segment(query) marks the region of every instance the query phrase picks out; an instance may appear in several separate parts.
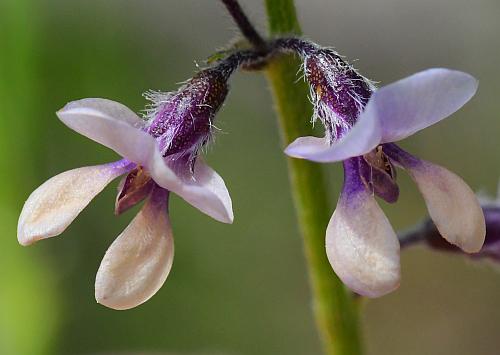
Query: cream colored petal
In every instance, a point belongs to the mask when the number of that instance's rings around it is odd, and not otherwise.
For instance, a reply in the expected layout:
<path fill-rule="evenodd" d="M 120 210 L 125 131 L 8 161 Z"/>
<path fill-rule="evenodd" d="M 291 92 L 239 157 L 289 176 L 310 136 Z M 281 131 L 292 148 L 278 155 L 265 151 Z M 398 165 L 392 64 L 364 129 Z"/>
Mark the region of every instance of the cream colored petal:
<path fill-rule="evenodd" d="M 113 309 L 122 310 L 135 307 L 145 302 L 158 291 L 165 281 L 170 271 L 173 262 L 174 250 L 172 231 L 167 212 L 167 196 L 165 190 L 161 189 L 159 194 L 157 188 L 142 209 L 130 224 L 112 244 L 107 251 L 97 273 L 95 285 L 95 295 L 97 302 Z"/>
<path fill-rule="evenodd" d="M 84 167 L 64 172 L 48 180 L 33 192 L 26 201 L 21 212 L 18 223 L 18 240 L 21 245 L 28 245 L 40 240 L 61 234 L 98 193 L 102 191 L 107 184 L 120 175 L 128 171 L 130 164 L 124 160 L 116 163 L 94 166 Z"/>
<path fill-rule="evenodd" d="M 190 204 L 204 213 L 218 221 L 225 223 L 232 223 L 234 218 L 231 199 L 229 193 L 222 177 L 205 163 L 201 157 L 198 157 L 195 164 L 193 176 L 182 177 L 175 174 L 165 162 L 159 153 L 155 155 L 155 163 L 150 171 L 155 182 L 162 187 L 177 194 Z"/>
<path fill-rule="evenodd" d="M 400 253 L 398 239 L 390 223 L 372 195 L 366 190 L 359 190 L 351 193 L 343 193 L 327 228 L 326 237 L 326 249 L 328 258 L 335 272 L 346 285 L 358 294 L 369 297 L 378 297 L 386 294 L 396 289 L 400 282 Z"/>
<path fill-rule="evenodd" d="M 84 99 L 71 102 L 56 113 L 62 122 L 72 129 L 81 134 L 113 150 L 123 157 L 138 164 L 147 166 L 155 153 L 157 146 L 156 140 L 150 135 L 143 131 L 144 122 L 128 108 L 121 104 L 110 100 L 94 98 L 95 99 Z"/>
<path fill-rule="evenodd" d="M 486 231 L 484 216 L 477 197 L 467 184 L 457 175 L 442 167 L 425 161 L 420 161 L 420 164 L 404 167 L 415 181 L 425 200 L 430 215 L 441 235 L 449 242 L 459 247 L 466 252 L 471 253 L 478 252 L 484 243 Z"/>

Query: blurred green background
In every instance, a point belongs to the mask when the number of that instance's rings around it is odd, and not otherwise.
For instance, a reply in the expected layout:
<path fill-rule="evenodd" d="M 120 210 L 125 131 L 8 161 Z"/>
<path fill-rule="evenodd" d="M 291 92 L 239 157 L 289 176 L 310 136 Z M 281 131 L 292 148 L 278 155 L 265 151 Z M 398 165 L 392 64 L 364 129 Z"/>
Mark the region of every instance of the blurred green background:
<path fill-rule="evenodd" d="M 94 277 L 106 248 L 134 216 L 137 209 L 119 217 L 113 216 L 114 186 L 99 195 L 63 235 L 24 249 L 16 241 L 16 220 L 26 197 L 46 179 L 64 170 L 117 159 L 114 153 L 69 130 L 53 114 L 68 101 L 86 97 L 103 97 L 122 102 L 139 112 L 146 103 L 140 94 L 149 89 L 171 90 L 194 73 L 199 62 L 233 38 L 237 32 L 218 1 L 32 0 L 0 0 L 0 260 L 0 354 L 94 354 L 98 353 L 215 354 L 319 354 L 320 348 L 310 310 L 310 300 L 300 237 L 295 224 L 285 165 L 268 88 L 261 74 L 239 73 L 232 79 L 232 91 L 215 124 L 222 129 L 206 157 L 224 178 L 232 194 L 236 218 L 232 226 L 217 223 L 175 197 L 170 207 L 176 241 L 176 259 L 168 281 L 155 297 L 140 307 L 127 311 L 113 311 L 94 302 Z M 403 145 L 417 155 L 444 165 L 463 176 L 474 189 L 494 193 L 500 175 L 499 112 L 500 73 L 498 69 L 500 22 L 500 2 L 493 0 L 363 0 L 301 0 L 296 3 L 306 37 L 335 48 L 352 60 L 365 75 L 384 84 L 429 67 L 450 67 L 470 72 L 480 80 L 480 90 L 470 104 L 446 121 L 405 141 Z M 365 341 L 368 354 L 498 354 L 500 350 L 500 275 L 492 265 L 477 265 L 460 258 L 417 248 L 403 253 L 403 283 L 396 293 L 364 304 Z M 407 227 L 426 214 L 422 199 L 409 179 L 400 173 L 402 196 L 397 206 L 383 206 L 396 229 Z M 342 181 L 340 165 L 327 165 L 333 207 Z M 264 30 L 265 15 L 261 1 L 242 1 L 254 21 Z"/>

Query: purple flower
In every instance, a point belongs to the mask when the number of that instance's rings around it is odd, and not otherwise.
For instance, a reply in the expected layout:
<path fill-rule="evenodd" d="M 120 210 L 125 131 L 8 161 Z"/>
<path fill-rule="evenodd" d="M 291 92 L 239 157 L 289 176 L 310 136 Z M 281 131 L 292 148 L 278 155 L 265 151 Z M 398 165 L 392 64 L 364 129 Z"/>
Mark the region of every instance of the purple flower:
<path fill-rule="evenodd" d="M 18 241 L 24 245 L 61 234 L 77 216 L 104 187 L 117 177 L 127 173 L 120 185 L 115 210 L 119 214 L 143 199 L 147 200 L 139 213 L 108 249 L 97 272 L 95 287 L 96 300 L 103 305 L 116 309 L 128 309 L 143 303 L 155 294 L 165 281 L 171 268 L 174 252 L 173 239 L 168 213 L 168 199 L 170 191 L 175 193 L 192 205 L 213 218 L 224 223 L 233 223 L 232 203 L 223 179 L 202 161 L 198 150 L 210 140 L 214 116 L 226 97 L 228 73 L 222 70 L 206 69 L 199 73 L 176 92 L 146 94 L 153 102 L 144 119 L 139 118 L 135 113 L 121 104 L 109 100 L 96 98 L 79 100 L 69 103 L 56 114 L 70 128 L 115 151 L 125 159 L 113 163 L 80 168 L 64 172 L 50 179 L 33 192 L 24 205 L 18 224 Z"/>
<path fill-rule="evenodd" d="M 399 192 L 396 182 L 396 166 L 407 171 L 422 193 L 431 217 L 440 233 L 447 241 L 470 253 L 479 251 L 484 242 L 485 232 L 484 216 L 475 195 L 462 179 L 444 168 L 419 159 L 406 152 L 393 143 L 403 139 L 449 116 L 470 100 L 477 90 L 477 81 L 469 74 L 447 69 L 429 69 L 378 89 L 346 63 L 332 50 L 312 46 L 300 53 L 304 59 L 305 76 L 311 88 L 312 99 L 315 106 L 315 119 L 319 118 L 326 127 L 325 138 L 309 137 L 298 138 L 285 149 L 289 156 L 320 162 L 344 162 L 344 184 L 337 206 L 326 230 L 326 249 L 328 258 L 336 274 L 355 292 L 370 297 L 377 297 L 397 289 L 400 281 L 399 242 L 389 222 L 375 200 L 375 195 L 391 203 L 397 200 Z"/>

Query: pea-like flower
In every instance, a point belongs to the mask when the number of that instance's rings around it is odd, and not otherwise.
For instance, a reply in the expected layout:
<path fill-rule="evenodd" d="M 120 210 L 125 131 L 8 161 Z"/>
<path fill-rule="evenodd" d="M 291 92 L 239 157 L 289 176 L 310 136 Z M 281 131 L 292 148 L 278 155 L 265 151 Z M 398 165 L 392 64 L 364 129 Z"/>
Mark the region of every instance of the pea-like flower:
<path fill-rule="evenodd" d="M 424 198 L 430 215 L 441 235 L 449 242 L 470 253 L 479 251 L 485 239 L 485 223 L 483 213 L 475 195 L 461 178 L 444 168 L 413 156 L 393 143 L 403 139 L 449 116 L 470 100 L 477 90 L 477 80 L 468 74 L 450 69 L 431 69 L 423 71 L 378 89 L 332 50 L 309 44 L 298 52 L 304 59 L 305 77 L 309 84 L 315 109 L 315 118 L 319 118 L 325 126 L 326 134 L 324 138 L 312 137 L 299 137 L 285 149 L 289 156 L 320 162 L 344 162 L 344 185 L 335 211 L 328 225 L 326 233 L 326 250 L 328 258 L 336 274 L 355 292 L 370 297 L 378 297 L 396 289 L 400 282 L 400 246 L 396 235 L 387 218 L 376 202 L 375 195 L 390 203 L 397 201 L 399 191 L 396 181 L 396 167 L 405 169 L 416 183 Z"/>
<path fill-rule="evenodd" d="M 84 167 L 64 172 L 48 180 L 32 193 L 23 207 L 18 224 L 18 241 L 24 245 L 61 234 L 77 216 L 103 188 L 120 175 L 127 174 L 121 182 L 114 211 L 119 214 L 146 198 L 144 206 L 130 224 L 109 247 L 102 261 L 96 276 L 95 291 L 96 300 L 103 305 L 116 309 L 128 309 L 143 303 L 155 294 L 165 281 L 171 268 L 174 254 L 173 238 L 168 213 L 168 196 L 173 192 L 201 211 L 221 222 L 233 223 L 232 203 L 223 179 L 201 159 L 199 151 L 210 139 L 213 127 L 212 123 L 228 92 L 227 81 L 230 72 L 223 66 L 202 70 L 176 92 L 166 93 L 151 92 L 145 95 L 152 103 L 143 120 L 122 104 L 105 99 L 93 98 L 71 102 L 56 114 L 69 127 L 120 154 L 124 159 L 108 164 Z"/>

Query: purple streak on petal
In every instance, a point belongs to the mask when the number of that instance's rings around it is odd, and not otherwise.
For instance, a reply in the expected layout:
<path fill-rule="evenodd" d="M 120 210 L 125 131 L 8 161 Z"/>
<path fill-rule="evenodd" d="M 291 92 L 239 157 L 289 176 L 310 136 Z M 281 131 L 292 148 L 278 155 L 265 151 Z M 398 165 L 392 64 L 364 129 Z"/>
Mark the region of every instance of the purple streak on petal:
<path fill-rule="evenodd" d="M 363 182 L 361 178 L 360 169 L 360 157 L 348 159 L 343 162 L 344 172 L 344 185 L 342 191 L 341 198 L 348 198 L 361 192 L 365 192 L 367 190 L 367 186 Z"/>
<path fill-rule="evenodd" d="M 121 172 L 121 174 L 124 174 L 129 172 L 136 167 L 136 164 L 126 159 L 122 159 L 117 161 L 109 163 L 108 162 L 108 166 L 117 171 Z"/>
<path fill-rule="evenodd" d="M 397 145 L 393 143 L 387 143 L 383 145 L 383 149 L 386 154 L 390 157 L 392 161 L 400 166 L 400 167 L 409 169 L 418 167 L 422 165 L 422 160 L 416 157 L 402 149 Z"/>
<path fill-rule="evenodd" d="M 19 218 L 18 227 L 18 239 L 21 245 L 28 245 L 40 240 L 56 236 L 62 233 L 91 201 L 99 193 L 114 179 L 133 168 L 134 164 L 126 160 L 121 160 L 116 162 L 100 165 L 83 167 L 61 173 L 53 177 L 32 192 L 24 205 Z"/>
<path fill-rule="evenodd" d="M 386 151 L 389 156 L 406 170 L 417 185 L 425 201 L 430 216 L 433 220 L 441 234 L 447 241 L 458 246 L 463 250 L 470 253 L 478 252 L 483 245 L 486 231 L 484 216 L 477 197 L 467 184 L 456 174 L 438 165 L 413 157 L 392 143 Z"/>
<path fill-rule="evenodd" d="M 392 291 L 398 287 L 400 278 L 399 251 L 399 245 L 398 240 L 389 222 L 375 200 L 372 194 L 362 181 L 359 171 L 359 158 L 353 158 L 344 162 L 344 171 L 345 177 L 343 189 L 336 209 L 328 225 L 326 235 L 326 248 L 328 259 L 334 270 L 341 280 L 356 293 L 369 297 L 379 297 Z"/>
<path fill-rule="evenodd" d="M 394 142 L 405 138 L 421 130 L 438 122 L 454 113 L 473 97 L 477 89 L 478 83 L 476 79 L 467 73 L 443 68 L 436 68 L 423 71 L 383 87 L 374 92 L 367 105 L 364 113 L 370 114 L 375 119 L 379 121 L 383 130 L 382 143 Z"/>

